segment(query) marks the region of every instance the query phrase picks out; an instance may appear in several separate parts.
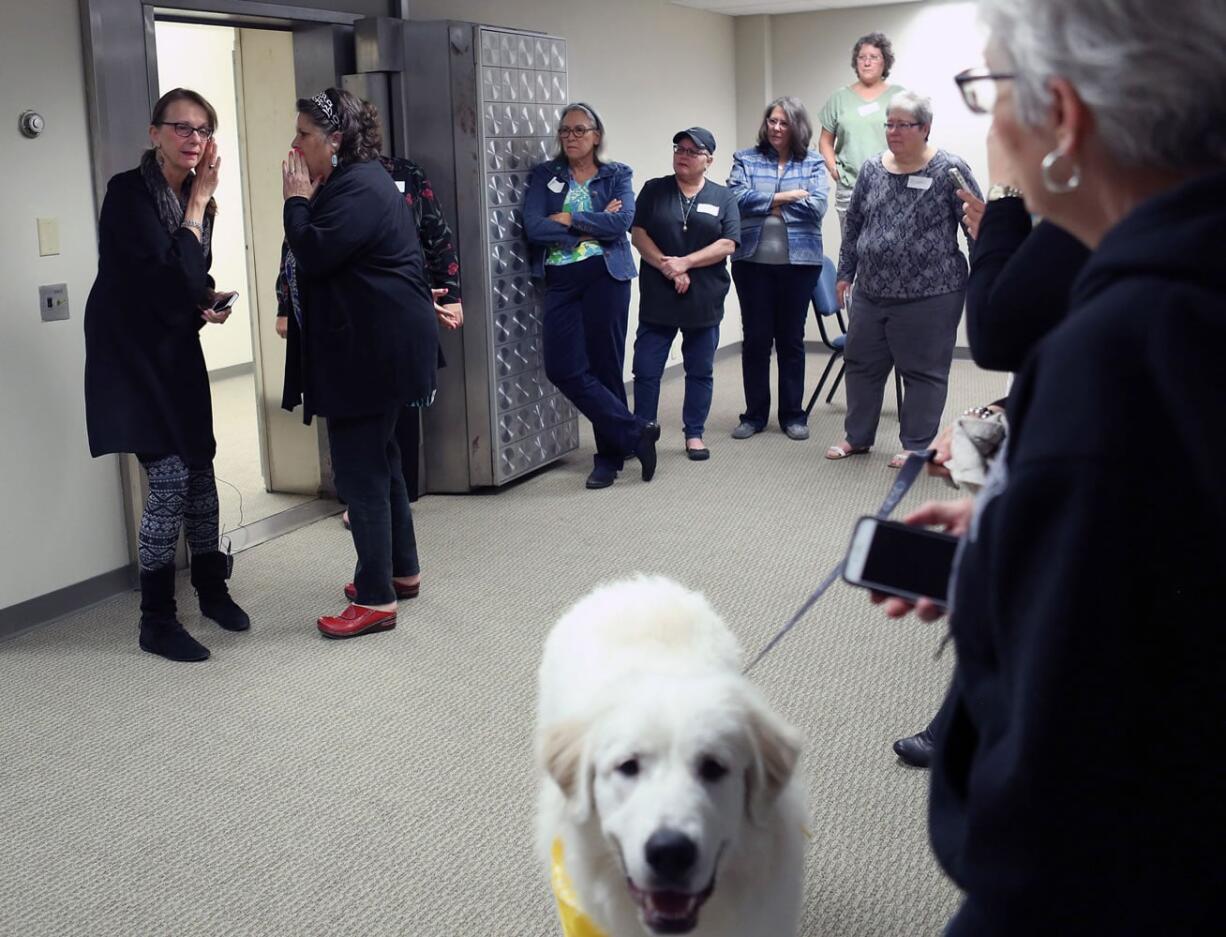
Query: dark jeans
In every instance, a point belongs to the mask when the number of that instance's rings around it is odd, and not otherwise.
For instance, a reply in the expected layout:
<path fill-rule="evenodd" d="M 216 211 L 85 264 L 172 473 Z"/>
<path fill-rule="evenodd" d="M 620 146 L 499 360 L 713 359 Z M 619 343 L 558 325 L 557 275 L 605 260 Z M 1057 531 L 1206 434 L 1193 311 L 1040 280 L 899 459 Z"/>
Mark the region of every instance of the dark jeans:
<path fill-rule="evenodd" d="M 781 427 L 807 422 L 803 404 L 805 362 L 804 330 L 813 291 L 820 275 L 821 265 L 770 265 L 738 260 L 730 265 L 741 308 L 743 332 L 742 368 L 746 408 L 740 419 L 762 430 L 768 422 L 771 404 L 770 377 L 770 358 L 773 343 L 778 360 L 778 418 Z"/>
<path fill-rule="evenodd" d="M 720 325 L 689 328 L 640 322 L 635 341 L 633 361 L 634 385 L 634 414 L 644 421 L 655 422 L 657 418 L 660 382 L 674 338 L 680 329 L 682 336 L 682 350 L 685 384 L 682 418 L 685 438 L 702 438 L 712 399 L 713 387 L 713 361 L 719 338 Z"/>
<path fill-rule="evenodd" d="M 358 558 L 354 579 L 357 592 L 356 603 L 363 605 L 387 604 L 396 601 L 391 577 L 409 577 L 420 572 L 412 517 L 402 472 L 400 452 L 395 433 L 396 423 L 402 407 L 396 406 L 383 413 L 346 418 L 328 418 L 331 457 L 338 494 L 348 503 L 351 531 Z"/>
<path fill-rule="evenodd" d="M 625 456 L 635 451 L 644 424 L 629 411 L 623 376 L 630 290 L 629 282 L 616 280 L 609 274 L 603 257 L 598 256 L 572 264 L 546 267 L 547 288 L 544 299 L 543 348 L 547 378 L 592 422 L 596 444 L 595 464 L 621 470 Z"/>

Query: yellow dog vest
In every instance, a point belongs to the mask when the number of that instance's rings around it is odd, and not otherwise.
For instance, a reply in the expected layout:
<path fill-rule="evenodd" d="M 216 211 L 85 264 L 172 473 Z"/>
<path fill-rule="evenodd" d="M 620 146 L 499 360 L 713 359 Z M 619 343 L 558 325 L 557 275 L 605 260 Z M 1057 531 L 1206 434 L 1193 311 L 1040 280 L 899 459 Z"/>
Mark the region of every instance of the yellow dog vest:
<path fill-rule="evenodd" d="M 563 937 L 607 937 L 580 908 L 570 879 L 564 867 L 564 847 L 561 839 L 557 838 L 553 842 L 551 852 L 551 884 L 557 904 L 562 927 Z"/>

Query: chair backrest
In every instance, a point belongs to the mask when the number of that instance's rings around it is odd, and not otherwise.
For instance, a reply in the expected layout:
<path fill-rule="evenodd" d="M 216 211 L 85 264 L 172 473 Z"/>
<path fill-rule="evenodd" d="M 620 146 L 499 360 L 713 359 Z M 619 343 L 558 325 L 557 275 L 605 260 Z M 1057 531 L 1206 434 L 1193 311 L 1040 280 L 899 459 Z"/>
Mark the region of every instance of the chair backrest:
<path fill-rule="evenodd" d="M 819 316 L 828 316 L 836 314 L 838 310 L 836 294 L 836 280 L 837 270 L 835 265 L 829 257 L 824 257 L 819 280 L 813 291 L 812 299 L 815 310 Z"/>

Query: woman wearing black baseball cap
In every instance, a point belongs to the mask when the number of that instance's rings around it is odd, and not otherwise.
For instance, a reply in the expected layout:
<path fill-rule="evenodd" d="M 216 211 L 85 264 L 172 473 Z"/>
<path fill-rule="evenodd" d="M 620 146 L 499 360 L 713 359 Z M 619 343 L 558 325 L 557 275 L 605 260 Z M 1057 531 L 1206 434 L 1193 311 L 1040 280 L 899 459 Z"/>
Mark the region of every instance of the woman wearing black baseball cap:
<path fill-rule="evenodd" d="M 730 279 L 726 262 L 740 241 L 740 215 L 732 191 L 705 178 L 716 147 L 714 136 L 704 127 L 691 127 L 673 135 L 673 175 L 649 180 L 639 193 L 631 232 L 633 244 L 641 256 L 639 322 L 633 358 L 635 415 L 649 422 L 656 422 L 660 381 L 672 343 L 680 330 L 685 378 L 685 392 L 682 416 L 687 456 L 696 462 L 710 458 L 702 437 L 712 398 L 714 357 Z"/>

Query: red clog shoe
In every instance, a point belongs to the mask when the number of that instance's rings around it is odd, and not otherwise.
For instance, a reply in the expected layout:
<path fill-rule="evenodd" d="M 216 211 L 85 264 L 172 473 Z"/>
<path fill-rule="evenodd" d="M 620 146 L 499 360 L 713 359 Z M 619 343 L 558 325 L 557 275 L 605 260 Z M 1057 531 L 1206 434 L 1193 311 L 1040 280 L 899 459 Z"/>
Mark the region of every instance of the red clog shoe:
<path fill-rule="evenodd" d="M 384 611 L 350 604 L 339 616 L 321 616 L 317 622 L 319 630 L 325 637 L 338 639 L 355 637 L 360 635 L 394 629 L 396 622 L 396 610 Z"/>
<path fill-rule="evenodd" d="M 395 591 L 395 595 L 398 600 L 409 599 L 417 597 L 420 591 L 420 582 L 412 585 L 403 585 L 393 582 Z M 355 584 L 351 582 L 346 585 L 343 591 L 346 598 L 351 602 L 356 601 L 357 596 L 357 592 Z"/>

